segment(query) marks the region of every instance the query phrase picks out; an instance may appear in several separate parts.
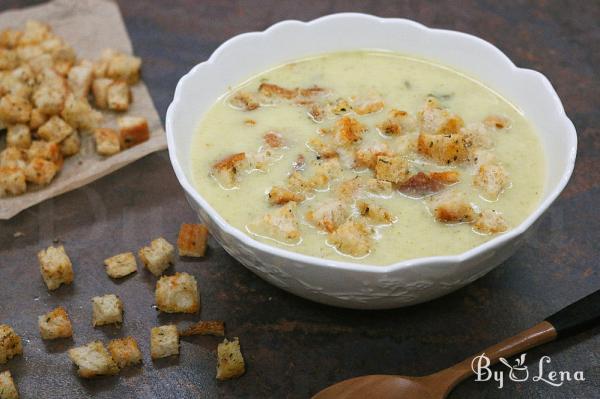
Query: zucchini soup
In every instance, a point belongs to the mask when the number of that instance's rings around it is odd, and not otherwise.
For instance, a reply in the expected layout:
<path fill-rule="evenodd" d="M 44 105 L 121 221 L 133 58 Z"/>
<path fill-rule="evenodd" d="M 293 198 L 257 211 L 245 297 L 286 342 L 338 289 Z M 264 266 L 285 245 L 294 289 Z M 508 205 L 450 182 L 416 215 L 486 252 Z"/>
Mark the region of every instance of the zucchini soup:
<path fill-rule="evenodd" d="M 191 151 L 192 176 L 196 189 L 227 222 L 259 241 L 311 256 L 375 265 L 385 265 L 412 258 L 458 254 L 481 244 L 521 223 L 538 204 L 544 187 L 545 163 L 540 142 L 532 126 L 515 106 L 482 84 L 452 69 L 426 61 L 388 52 L 358 51 L 330 54 L 304 59 L 277 67 L 255 76 L 224 94 L 205 114 L 194 136 Z"/>

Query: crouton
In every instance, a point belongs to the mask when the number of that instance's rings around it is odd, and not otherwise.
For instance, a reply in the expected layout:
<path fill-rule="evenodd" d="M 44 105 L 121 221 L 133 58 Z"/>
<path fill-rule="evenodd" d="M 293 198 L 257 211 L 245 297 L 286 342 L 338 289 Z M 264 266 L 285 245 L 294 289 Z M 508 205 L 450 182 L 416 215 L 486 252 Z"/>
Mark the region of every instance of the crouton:
<path fill-rule="evenodd" d="M 393 156 L 393 154 L 385 143 L 376 143 L 376 144 L 366 147 L 359 148 L 355 150 L 354 155 L 354 167 L 360 167 L 374 169 L 377 163 L 377 157 L 381 155 L 386 156 Z"/>
<path fill-rule="evenodd" d="M 8 124 L 16 124 L 21 123 L 25 124 L 29 122 L 32 107 L 29 101 L 25 98 L 19 97 L 11 94 L 7 94 L 0 99 L 0 120 Z"/>
<path fill-rule="evenodd" d="M 19 64 L 19 60 L 17 52 L 15 50 L 0 48 L 0 70 L 11 70 L 17 68 Z"/>
<path fill-rule="evenodd" d="M 408 112 L 394 109 L 390 113 L 390 117 L 377 125 L 377 127 L 381 133 L 388 135 L 399 135 L 404 133 L 403 121 L 409 117 Z"/>
<path fill-rule="evenodd" d="M 168 313 L 197 313 L 200 308 L 200 298 L 195 278 L 191 275 L 187 273 L 176 273 L 175 275 L 169 276 L 163 276 L 157 281 L 155 293 L 156 304 L 159 310 Z"/>
<path fill-rule="evenodd" d="M 119 152 L 121 148 L 120 138 L 117 132 L 112 129 L 108 128 L 96 128 L 94 131 L 94 137 L 96 144 L 96 150 L 99 154 L 107 156 L 115 154 Z"/>
<path fill-rule="evenodd" d="M 14 29 L 5 29 L 0 32 L 0 47 L 8 48 L 11 49 L 15 48 L 19 44 L 19 40 L 23 33 L 24 32 Z"/>
<path fill-rule="evenodd" d="M 95 100 L 95 104 L 98 108 L 103 109 L 108 108 L 108 88 L 115 82 L 111 79 L 105 78 L 95 78 L 92 83 L 92 92 Z"/>
<path fill-rule="evenodd" d="M 433 135 L 420 133 L 418 139 L 418 152 L 428 157 L 441 164 L 447 165 L 467 161 L 470 159 L 470 150 L 471 144 L 461 133 L 451 134 L 435 134 Z"/>
<path fill-rule="evenodd" d="M 35 85 L 35 73 L 31 67 L 27 64 L 22 64 L 17 68 L 13 69 L 10 73 L 9 77 L 10 76 L 29 86 Z"/>
<path fill-rule="evenodd" d="M 412 194 L 422 195 L 439 191 L 448 185 L 453 184 L 459 181 L 459 176 L 458 172 L 452 171 L 445 171 L 443 172 L 432 172 L 428 173 L 420 172 L 411 176 L 404 182 L 397 187 L 401 192 Z"/>
<path fill-rule="evenodd" d="M 373 244 L 372 233 L 373 235 L 372 229 L 362 222 L 357 220 L 348 220 L 340 226 L 328 236 L 330 241 L 341 253 L 356 257 L 361 257 L 367 255 L 371 250 Z"/>
<path fill-rule="evenodd" d="M 226 380 L 239 377 L 245 373 L 245 363 L 240 347 L 239 338 L 235 337 L 231 342 L 226 339 L 218 345 L 217 352 L 218 361 L 217 366 L 217 373 L 216 378 L 219 380 Z"/>
<path fill-rule="evenodd" d="M 291 201 L 298 202 L 302 202 L 305 198 L 304 194 L 296 193 L 286 188 L 278 186 L 273 186 L 267 195 L 268 197 L 268 202 L 272 205 L 282 205 L 287 203 Z"/>
<path fill-rule="evenodd" d="M 119 128 L 120 139 L 122 148 L 129 148 L 145 141 L 149 140 L 150 134 L 148 124 L 146 119 L 142 117 L 128 116 L 119 117 L 117 121 Z"/>
<path fill-rule="evenodd" d="M 208 229 L 204 225 L 198 224 L 181 224 L 177 242 L 178 251 L 180 256 L 199 257 L 203 257 L 206 251 L 208 235 L 209 235 Z"/>
<path fill-rule="evenodd" d="M 392 190 L 392 183 L 388 181 L 376 179 L 375 178 L 371 178 L 366 181 L 365 187 L 367 191 L 373 194 L 387 196 L 391 194 Z"/>
<path fill-rule="evenodd" d="M 94 297 L 92 298 L 93 312 L 92 325 L 95 327 L 110 324 L 122 323 L 123 319 L 123 303 L 115 294 L 108 294 L 107 295 Z"/>
<path fill-rule="evenodd" d="M 359 115 L 365 115 L 381 111 L 384 107 L 384 101 L 380 99 L 376 98 L 360 98 L 358 99 L 353 99 L 352 108 L 355 113 Z"/>
<path fill-rule="evenodd" d="M 335 137 L 337 144 L 345 146 L 350 145 L 355 143 L 361 140 L 363 132 L 367 129 L 362 124 L 355 119 L 347 116 L 344 116 L 336 121 L 335 130 Z"/>
<path fill-rule="evenodd" d="M 50 83 L 42 83 L 37 87 L 32 96 L 33 102 L 40 115 L 34 115 L 36 118 L 41 120 L 41 115 L 57 115 L 63 111 L 67 94 L 66 85 L 62 79 L 60 82 Z M 38 124 L 37 119 L 33 124 Z"/>
<path fill-rule="evenodd" d="M 79 134 L 77 131 L 73 131 L 70 135 L 65 138 L 60 144 L 60 152 L 64 157 L 68 157 L 77 154 L 80 150 L 81 146 L 81 142 Z"/>
<path fill-rule="evenodd" d="M 475 213 L 473 207 L 467 200 L 463 192 L 453 190 L 449 191 L 445 191 L 430 198 L 430 208 L 436 220 L 446 223 L 453 223 L 472 222 L 475 217 Z"/>
<path fill-rule="evenodd" d="M 43 53 L 34 57 L 33 57 L 27 61 L 27 66 L 28 64 L 35 74 L 38 74 L 45 69 L 52 68 L 54 63 L 53 57 L 49 54 Z"/>
<path fill-rule="evenodd" d="M 108 346 L 108 350 L 119 369 L 138 364 L 142 362 L 142 356 L 137 342 L 132 336 L 120 339 L 114 339 L 109 342 Z"/>
<path fill-rule="evenodd" d="M 137 271 L 137 265 L 136 260 L 134 254 L 130 252 L 118 254 L 104 260 L 105 265 L 107 274 L 112 278 L 121 278 L 133 273 Z"/>
<path fill-rule="evenodd" d="M 480 165 L 476 174 L 473 179 L 473 184 L 481 189 L 484 195 L 487 199 L 494 200 L 501 194 L 503 190 L 510 186 L 510 182 L 506 171 L 500 164 L 493 162 L 487 162 Z"/>
<path fill-rule="evenodd" d="M 229 100 L 229 102 L 233 107 L 247 111 L 251 111 L 259 108 L 260 104 L 251 94 L 244 92 L 239 91 L 234 94 Z"/>
<path fill-rule="evenodd" d="M 289 89 L 279 86 L 275 84 L 266 83 L 262 83 L 258 89 L 259 93 L 267 97 L 278 97 L 286 99 L 291 99 L 297 96 L 298 93 L 298 89 Z"/>
<path fill-rule="evenodd" d="M 299 224 L 296 215 L 297 203 L 292 201 L 281 207 L 267 213 L 258 221 L 252 225 L 269 237 L 286 241 L 295 241 L 299 239 L 301 234 L 299 228 Z"/>
<path fill-rule="evenodd" d="M 98 341 L 94 341 L 87 344 L 87 345 L 70 349 L 68 352 L 69 357 L 76 366 L 78 366 L 78 373 L 81 378 L 90 378 L 105 375 L 116 375 L 119 371 L 118 367 L 111 355 L 102 342 Z"/>
<path fill-rule="evenodd" d="M 268 131 L 263 137 L 264 140 L 267 145 L 272 148 L 278 148 L 284 146 L 283 139 L 281 135 L 282 134 L 272 131 Z"/>
<path fill-rule="evenodd" d="M 38 325 L 42 339 L 47 340 L 51 340 L 61 338 L 67 338 L 73 335 L 72 325 L 67 312 L 64 307 L 59 307 L 44 315 L 38 316 Z"/>
<path fill-rule="evenodd" d="M 161 237 L 159 237 L 151 242 L 150 246 L 143 247 L 139 251 L 139 257 L 151 273 L 158 277 L 166 270 L 173 261 L 174 253 L 174 247 L 168 241 Z"/>
<path fill-rule="evenodd" d="M 477 232 L 485 234 L 494 234 L 503 232 L 507 230 L 508 226 L 506 222 L 501 213 L 497 212 L 493 210 L 485 210 L 476 217 L 473 226 Z"/>
<path fill-rule="evenodd" d="M 299 193 L 304 194 L 302 193 L 307 193 L 313 190 L 314 188 L 313 182 L 312 182 L 307 179 L 298 171 L 293 171 L 288 177 L 287 182 L 287 186 L 292 192 Z"/>
<path fill-rule="evenodd" d="M 142 61 L 141 58 L 125 54 L 117 54 L 110 58 L 106 70 L 106 76 L 112 79 L 125 81 L 129 84 L 136 84 L 139 80 Z"/>
<path fill-rule="evenodd" d="M 407 180 L 409 176 L 409 168 L 407 160 L 399 156 L 392 156 L 378 155 L 376 158 L 375 171 L 375 175 L 377 179 L 391 182 L 397 184 L 401 183 Z"/>
<path fill-rule="evenodd" d="M 469 123 L 464 127 L 460 129 L 460 133 L 464 136 L 465 141 L 470 145 L 472 151 L 482 149 L 491 149 L 494 145 L 494 141 L 490 133 L 491 133 L 490 129 L 483 123 Z M 476 162 L 477 159 L 476 154 L 473 158 Z"/>
<path fill-rule="evenodd" d="M 15 356 L 21 355 L 23 351 L 21 339 L 9 325 L 4 324 L 0 324 L 0 364 L 4 364 Z"/>
<path fill-rule="evenodd" d="M 348 113 L 353 109 L 346 99 L 340 98 L 336 100 L 334 104 L 333 103 L 330 111 L 336 115 L 344 115 Z"/>
<path fill-rule="evenodd" d="M 307 109 L 307 113 L 310 118 L 315 122 L 318 123 L 322 122 L 325 118 L 326 116 L 326 112 L 324 108 L 320 105 L 315 103 L 311 103 L 306 105 Z"/>
<path fill-rule="evenodd" d="M 38 44 L 42 42 L 48 38 L 51 34 L 51 30 L 50 26 L 46 24 L 39 21 L 33 20 L 28 20 L 25 25 L 25 28 L 22 35 L 19 38 L 18 44 L 22 46 L 34 44 Z"/>
<path fill-rule="evenodd" d="M 58 143 L 62 141 L 68 136 L 74 132 L 73 128 L 57 115 L 54 115 L 45 123 L 38 129 L 37 133 L 39 137 L 45 140 L 50 142 L 54 142 Z"/>
<path fill-rule="evenodd" d="M 7 370 L 0 373 L 0 399 L 19 399 L 19 395 L 15 384 L 11 374 L 9 370 Z"/>
<path fill-rule="evenodd" d="M 462 119 L 458 116 L 451 113 L 446 109 L 442 108 L 433 97 L 428 98 L 424 107 L 418 114 L 418 119 L 422 133 L 431 134 L 451 134 L 458 133 L 460 129 L 464 124 Z"/>
<path fill-rule="evenodd" d="M 68 76 L 69 72 L 73 65 L 73 62 L 69 61 L 61 60 L 57 60 L 55 59 L 53 68 L 55 69 L 57 73 L 64 77 Z"/>
<path fill-rule="evenodd" d="M 489 115 L 483 121 L 486 126 L 489 127 L 497 129 L 502 129 L 509 128 L 510 126 L 510 121 L 507 117 L 498 115 Z"/>
<path fill-rule="evenodd" d="M 389 224 L 393 223 L 395 218 L 392 213 L 391 213 L 383 207 L 379 205 L 361 200 L 357 202 L 357 207 L 361 216 L 365 217 L 376 224 Z"/>
<path fill-rule="evenodd" d="M 20 195 L 26 191 L 26 176 L 24 170 L 18 167 L 0 167 L 0 198 L 10 195 Z"/>
<path fill-rule="evenodd" d="M 102 114 L 91 107 L 86 98 L 80 97 L 76 97 L 74 94 L 70 93 L 65 98 L 64 106 L 60 114 L 63 119 L 70 125 L 75 128 L 84 131 L 92 132 L 100 123 L 102 119 Z"/>
<path fill-rule="evenodd" d="M 26 165 L 26 152 L 21 149 L 13 147 L 8 147 L 1 151 L 0 152 L 0 167 L 19 168 L 24 169 Z"/>
<path fill-rule="evenodd" d="M 41 158 L 48 161 L 54 163 L 57 167 L 61 167 L 63 163 L 63 159 L 62 155 L 60 151 L 60 147 L 55 143 L 51 142 L 47 142 L 39 140 L 34 140 L 31 146 L 27 150 L 27 158 L 30 159 Z"/>
<path fill-rule="evenodd" d="M 25 175 L 26 181 L 39 185 L 46 185 L 50 183 L 55 176 L 59 169 L 57 165 L 51 161 L 41 158 L 34 158 L 28 162 L 24 171 Z"/>
<path fill-rule="evenodd" d="M 42 112 L 39 108 L 33 108 L 30 115 L 29 127 L 34 130 L 39 128 L 41 126 L 48 120 L 48 116 Z"/>
<path fill-rule="evenodd" d="M 223 321 L 199 321 L 189 326 L 183 330 L 179 332 L 180 337 L 181 336 L 206 335 L 219 336 L 225 336 L 225 327 Z"/>
<path fill-rule="evenodd" d="M 166 326 L 154 327 L 151 331 L 151 357 L 154 359 L 162 358 L 179 354 L 179 336 L 177 328 L 175 325 L 164 325 Z"/>
<path fill-rule="evenodd" d="M 1 75 L 2 70 L 0 73 L 0 97 L 9 94 L 14 95 L 12 96 L 20 98 L 28 99 L 33 91 L 33 89 L 30 83 L 23 82 L 22 80 L 17 77 L 13 75 L 13 73 Z"/>
<path fill-rule="evenodd" d="M 345 222 L 349 215 L 349 209 L 344 202 L 337 200 L 328 200 L 318 204 L 306 213 L 306 219 L 312 224 L 323 231 L 332 232 L 339 226 Z"/>
<path fill-rule="evenodd" d="M 126 82 L 122 81 L 114 81 L 107 89 L 107 104 L 109 109 L 117 111 L 127 111 L 131 98 L 129 87 Z"/>
<path fill-rule="evenodd" d="M 82 62 L 81 64 L 74 66 L 69 70 L 67 79 L 68 85 L 70 89 L 76 97 L 80 97 L 85 98 L 89 93 L 93 78 L 93 68 L 91 62 Z"/>
<path fill-rule="evenodd" d="M 317 154 L 322 159 L 335 157 L 338 156 L 337 150 L 331 143 L 327 143 L 319 138 L 315 137 L 308 140 L 306 144 L 309 148 Z"/>
<path fill-rule="evenodd" d="M 73 280 L 74 275 L 71 261 L 67 255 L 63 246 L 55 247 L 51 246 L 44 250 L 39 251 L 37 255 L 39 261 L 41 274 L 46 285 L 49 290 L 55 290 L 62 284 L 71 284 Z"/>
<path fill-rule="evenodd" d="M 245 166 L 246 154 L 242 152 L 228 156 L 215 163 L 212 168 L 212 174 L 223 187 L 228 188 L 232 188 L 236 186 L 239 178 L 239 172 L 241 172 Z"/>
<path fill-rule="evenodd" d="M 19 58 L 22 62 L 27 62 L 45 53 L 42 47 L 36 44 L 30 45 L 25 45 L 17 47 L 16 51 Z"/>

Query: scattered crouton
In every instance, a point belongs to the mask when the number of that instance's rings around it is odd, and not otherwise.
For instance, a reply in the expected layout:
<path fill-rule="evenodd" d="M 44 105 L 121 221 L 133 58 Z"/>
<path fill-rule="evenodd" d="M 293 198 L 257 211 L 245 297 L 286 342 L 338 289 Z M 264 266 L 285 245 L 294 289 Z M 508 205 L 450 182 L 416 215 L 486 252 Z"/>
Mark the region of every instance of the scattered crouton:
<path fill-rule="evenodd" d="M 26 181 L 39 185 L 46 185 L 50 183 L 58 171 L 58 168 L 56 164 L 52 162 L 42 158 L 33 158 L 27 165 L 25 169 L 25 173 Z"/>
<path fill-rule="evenodd" d="M 282 136 L 278 133 L 273 131 L 268 131 L 263 137 L 264 140 L 267 145 L 272 148 L 278 148 L 283 146 L 284 145 Z"/>
<path fill-rule="evenodd" d="M 164 325 L 166 326 L 154 327 L 151 331 L 151 357 L 154 359 L 162 358 L 179 354 L 179 336 L 177 328 L 175 325 Z"/>
<path fill-rule="evenodd" d="M 389 114 L 389 117 L 381 123 L 377 125 L 377 127 L 381 133 L 392 136 L 395 136 L 403 134 L 414 129 L 416 124 L 413 116 L 412 116 L 405 111 L 396 109 L 392 109 Z"/>
<path fill-rule="evenodd" d="M 430 207 L 434 216 L 438 221 L 446 223 L 451 223 L 472 222 L 475 217 L 475 213 L 473 207 L 467 200 L 463 192 L 453 190 L 445 191 L 430 198 Z"/>
<path fill-rule="evenodd" d="M 356 149 L 354 153 L 354 167 L 364 167 L 372 169 L 376 168 L 377 161 L 377 157 L 381 155 L 384 156 L 393 156 L 393 154 L 385 143 L 377 143 L 373 145 Z"/>
<path fill-rule="evenodd" d="M 105 375 L 116 375 L 119 371 L 118 367 L 111 355 L 102 342 L 98 341 L 94 341 L 87 344 L 87 345 L 70 349 L 68 352 L 69 357 L 76 366 L 78 366 L 78 373 L 81 378 L 90 378 Z"/>
<path fill-rule="evenodd" d="M 418 114 L 418 118 L 422 132 L 428 134 L 451 134 L 458 133 L 460 129 L 464 124 L 462 119 L 457 115 L 450 113 L 448 110 L 441 107 L 436 99 L 429 97 L 424 107 Z"/>
<path fill-rule="evenodd" d="M 163 276 L 157 281 L 155 293 L 156 304 L 159 310 L 168 313 L 197 313 L 200 308 L 200 297 L 197 286 L 197 282 L 193 276 L 187 273 L 177 273 L 172 276 Z"/>
<path fill-rule="evenodd" d="M 38 129 L 37 133 L 39 137 L 47 141 L 52 142 L 58 143 L 64 140 L 68 136 L 74 132 L 73 128 L 57 115 L 54 115 L 45 123 Z"/>
<path fill-rule="evenodd" d="M 89 93 L 93 78 L 93 65 L 89 62 L 83 62 L 79 65 L 71 67 L 68 73 L 68 85 L 71 90 L 75 96 L 80 97 L 87 97 L 88 93 Z"/>
<path fill-rule="evenodd" d="M 65 138 L 60 144 L 60 152 L 64 157 L 68 157 L 76 154 L 80 151 L 81 145 L 81 141 L 79 133 L 77 131 L 73 131 L 70 135 Z"/>
<path fill-rule="evenodd" d="M 98 78 L 93 80 L 92 85 L 92 91 L 94 98 L 96 106 L 101 109 L 108 109 L 108 95 L 109 87 L 115 82 L 111 79 L 107 78 Z"/>
<path fill-rule="evenodd" d="M 94 131 L 94 137 L 96 144 L 96 151 L 101 155 L 109 156 L 115 154 L 119 152 L 121 148 L 120 138 L 118 133 L 114 130 L 109 128 L 96 128 Z"/>
<path fill-rule="evenodd" d="M 117 119 L 118 124 L 121 144 L 122 148 L 129 148 L 148 140 L 150 135 L 148 124 L 146 118 L 133 116 L 124 116 Z"/>
<path fill-rule="evenodd" d="M 278 97 L 286 99 L 292 99 L 298 95 L 298 89 L 289 89 L 279 86 L 275 84 L 266 83 L 262 83 L 258 89 L 259 93 L 267 97 Z"/>
<path fill-rule="evenodd" d="M 9 325 L 4 324 L 0 324 L 0 364 L 4 364 L 15 356 L 22 354 L 23 350 L 22 346 L 21 339 Z"/>
<path fill-rule="evenodd" d="M 60 81 L 51 83 L 47 82 L 44 82 L 37 87 L 32 95 L 32 99 L 36 109 L 39 114 L 30 114 L 31 118 L 35 117 L 36 119 L 31 121 L 32 127 L 37 124 L 39 124 L 38 120 L 42 120 L 43 116 L 60 114 L 63 110 L 67 94 L 66 84 L 63 79 L 59 76 Z"/>
<path fill-rule="evenodd" d="M 316 204 L 314 208 L 308 211 L 306 215 L 306 220 L 320 229 L 327 232 L 333 232 L 338 227 L 345 222 L 349 215 L 349 211 L 348 206 L 343 202 L 335 199 L 326 201 Z"/>
<path fill-rule="evenodd" d="M 88 102 L 86 98 L 80 97 L 76 97 L 74 94 L 70 93 L 65 97 L 64 107 L 61 112 L 61 116 L 68 124 L 77 129 L 84 131 L 92 132 L 100 123 L 102 119 L 102 114 L 98 111 L 93 109 Z"/>
<path fill-rule="evenodd" d="M 19 168 L 24 169 L 26 165 L 26 152 L 21 149 L 13 147 L 8 147 L 1 151 L 0 152 L 0 167 Z"/>
<path fill-rule="evenodd" d="M 139 80 L 142 61 L 141 58 L 121 53 L 117 53 L 109 59 L 106 71 L 106 76 L 112 79 L 125 81 L 129 84 L 136 84 Z"/>
<path fill-rule="evenodd" d="M 322 159 L 337 157 L 338 153 L 334 145 L 330 143 L 328 143 L 317 137 L 308 140 L 307 145 L 310 149 L 316 153 Z"/>
<path fill-rule="evenodd" d="M 418 138 L 418 152 L 432 159 L 441 164 L 446 165 L 468 161 L 470 158 L 470 150 L 471 144 L 461 133 L 451 134 L 433 134 L 435 135 L 421 133 Z"/>
<path fill-rule="evenodd" d="M 10 125 L 7 130 L 6 141 L 7 146 L 11 147 L 15 147 L 25 149 L 30 148 L 32 140 L 29 126 L 24 124 L 17 124 L 15 125 Z"/>
<path fill-rule="evenodd" d="M 239 172 L 241 172 L 245 165 L 246 158 L 246 154 L 242 152 L 225 157 L 213 165 L 212 170 L 212 174 L 219 182 L 222 185 L 226 188 L 232 188 L 236 186 L 239 176 Z"/>
<path fill-rule="evenodd" d="M 238 91 L 230 98 L 229 102 L 233 107 L 245 110 L 246 111 L 251 111 L 256 109 L 260 107 L 259 103 L 251 94 L 244 92 Z"/>
<path fill-rule="evenodd" d="M 198 224 L 182 224 L 179 232 L 177 244 L 178 250 L 180 256 L 199 257 L 203 257 L 206 251 L 208 235 L 209 235 L 208 229 L 204 225 Z"/>
<path fill-rule="evenodd" d="M 63 157 L 61 153 L 60 148 L 57 143 L 41 141 L 42 140 L 34 140 L 32 144 L 27 151 L 27 158 L 30 160 L 37 158 L 41 158 L 50 162 L 54 163 L 57 167 L 61 167 L 63 163 Z"/>
<path fill-rule="evenodd" d="M 92 325 L 95 327 L 110 324 L 122 323 L 123 319 L 123 303 L 116 295 L 112 294 L 94 297 L 92 298 L 93 312 Z"/>
<path fill-rule="evenodd" d="M 132 336 L 120 339 L 114 339 L 109 342 L 108 346 L 108 350 L 119 369 L 138 364 L 142 362 L 142 356 L 137 341 Z"/>
<path fill-rule="evenodd" d="M 67 338 L 73 335 L 72 325 L 67 312 L 65 308 L 59 306 L 59 307 L 44 315 L 38 316 L 38 325 L 42 339 L 47 340 L 51 340 L 61 338 Z"/>
<path fill-rule="evenodd" d="M 130 252 L 118 254 L 104 260 L 105 265 L 107 274 L 112 278 L 121 278 L 131 274 L 137 271 L 137 267 L 136 260 L 134 254 Z"/>
<path fill-rule="evenodd" d="M 507 172 L 501 165 L 495 162 L 489 162 L 483 163 L 479 166 L 477 173 L 474 177 L 473 184 L 481 189 L 486 197 L 491 200 L 495 200 L 510 184 Z"/>
<path fill-rule="evenodd" d="M 361 200 L 357 202 L 357 207 L 361 216 L 368 218 L 371 221 L 377 224 L 391 224 L 394 220 L 394 216 L 387 210 L 383 207 L 379 205 Z"/>
<path fill-rule="evenodd" d="M 332 104 L 331 108 L 331 112 L 336 115 L 344 115 L 350 112 L 351 112 L 352 108 L 348 101 L 346 99 L 340 98 L 339 98 Z"/>
<path fill-rule="evenodd" d="M 367 191 L 373 194 L 387 196 L 391 194 L 392 190 L 392 183 L 388 181 L 372 178 L 366 181 L 365 187 Z"/>
<path fill-rule="evenodd" d="M 483 121 L 486 126 L 491 127 L 497 129 L 502 129 L 509 128 L 510 126 L 510 120 L 506 117 L 498 115 L 489 115 Z"/>
<path fill-rule="evenodd" d="M 373 243 L 372 235 L 373 233 L 372 229 L 362 222 L 358 220 L 348 220 L 336 229 L 329 237 L 331 243 L 342 253 L 356 257 L 361 257 L 367 255 L 371 250 Z"/>
<path fill-rule="evenodd" d="M 345 146 L 353 144 L 361 140 L 363 132 L 366 130 L 365 126 L 363 125 L 355 119 L 347 116 L 344 116 L 336 121 L 335 137 L 336 141 L 339 145 Z"/>
<path fill-rule="evenodd" d="M 294 171 L 288 176 L 287 183 L 287 187 L 292 191 L 296 193 L 301 193 L 299 194 L 307 193 L 313 190 L 314 188 L 313 182 L 312 182 L 307 179 L 298 171 Z"/>
<path fill-rule="evenodd" d="M 18 55 L 16 51 L 11 49 L 0 48 L 0 70 L 11 70 L 16 68 L 19 64 L 19 60 Z"/>
<path fill-rule="evenodd" d="M 11 374 L 9 370 L 7 370 L 0 373 L 0 399 L 19 399 L 18 391 Z"/>
<path fill-rule="evenodd" d="M 271 205 L 282 205 L 287 203 L 291 201 L 298 202 L 302 202 L 305 198 L 304 194 L 296 193 L 286 188 L 278 186 L 273 186 L 268 194 L 268 200 Z"/>
<path fill-rule="evenodd" d="M 183 330 L 179 332 L 180 337 L 181 336 L 206 335 L 219 336 L 225 336 L 225 327 L 223 321 L 199 321 L 189 326 Z"/>
<path fill-rule="evenodd" d="M 47 24 L 34 20 L 28 20 L 25 25 L 25 28 L 22 35 L 19 37 L 18 45 L 23 46 L 41 43 L 49 37 L 51 33 L 51 28 Z"/>
<path fill-rule="evenodd" d="M 25 173 L 23 169 L 18 167 L 0 167 L 0 198 L 10 195 L 18 195 L 24 193 L 26 190 L 26 177 Z"/>
<path fill-rule="evenodd" d="M 37 255 L 40 265 L 40 271 L 46 285 L 49 290 L 55 290 L 62 284 L 71 284 L 73 280 L 74 275 L 71 261 L 67 255 L 63 246 L 62 245 L 58 247 L 51 246 L 44 250 L 39 251 Z"/>
<path fill-rule="evenodd" d="M 295 241 L 299 239 L 301 234 L 299 228 L 299 224 L 296 215 L 297 203 L 292 201 L 281 207 L 267 213 L 257 222 L 253 224 L 256 228 L 269 237 L 286 241 Z"/>
<path fill-rule="evenodd" d="M 14 124 L 21 123 L 25 124 L 29 122 L 32 107 L 30 102 L 25 98 L 19 97 L 11 94 L 7 94 L 0 99 L 0 120 L 8 124 Z"/>
<path fill-rule="evenodd" d="M 458 172 L 452 171 L 446 171 L 442 172 L 432 172 L 428 173 L 420 172 L 412 176 L 396 188 L 405 193 L 421 195 L 437 192 L 451 184 L 453 184 L 459 181 L 459 176 Z"/>
<path fill-rule="evenodd" d="M 168 241 L 161 237 L 159 237 L 151 242 L 150 246 L 143 247 L 139 251 L 139 257 L 151 273 L 158 277 L 166 270 L 173 261 L 174 253 L 174 247 Z"/>
<path fill-rule="evenodd" d="M 231 342 L 226 339 L 218 345 L 217 352 L 218 361 L 217 368 L 217 374 L 216 378 L 219 380 L 226 380 L 239 377 L 245 373 L 245 363 L 240 347 L 239 338 L 235 337 Z"/>
<path fill-rule="evenodd" d="M 5 29 L 0 32 L 0 47 L 12 49 L 18 46 L 19 40 L 23 33 L 22 31 L 15 29 Z"/>
<path fill-rule="evenodd" d="M 126 82 L 122 81 L 116 81 L 109 86 L 108 85 L 106 96 L 107 94 L 107 105 L 109 109 L 116 111 L 126 111 L 128 110 L 131 98 L 131 95 L 129 87 Z"/>
<path fill-rule="evenodd" d="M 480 233 L 487 234 L 494 234 L 503 232 L 507 230 L 508 226 L 506 222 L 501 213 L 497 212 L 493 210 L 485 210 L 476 217 L 473 225 L 474 229 Z"/>
<path fill-rule="evenodd" d="M 407 160 L 399 156 L 392 156 L 378 155 L 376 159 L 375 170 L 375 175 L 377 179 L 391 182 L 397 184 L 401 183 L 407 180 L 409 176 L 409 169 Z"/>
<path fill-rule="evenodd" d="M 368 98 L 352 98 L 352 108 L 355 113 L 359 115 L 365 115 L 375 113 L 381 111 L 384 107 L 384 101 L 378 98 L 366 97 Z"/>

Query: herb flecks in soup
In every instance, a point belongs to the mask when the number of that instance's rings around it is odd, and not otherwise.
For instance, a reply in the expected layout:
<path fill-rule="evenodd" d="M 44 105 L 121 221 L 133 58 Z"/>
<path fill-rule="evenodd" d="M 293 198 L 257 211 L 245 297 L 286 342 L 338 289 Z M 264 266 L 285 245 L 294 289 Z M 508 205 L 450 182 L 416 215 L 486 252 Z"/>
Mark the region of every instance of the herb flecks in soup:
<path fill-rule="evenodd" d="M 474 247 L 520 223 L 537 205 L 543 188 L 544 162 L 540 144 L 534 131 L 523 115 L 508 102 L 481 84 L 448 68 L 420 60 L 384 52 L 353 52 L 332 54 L 303 60 L 278 67 L 256 76 L 230 91 L 207 112 L 194 139 L 192 157 L 194 179 L 197 189 L 226 221 L 260 241 L 317 257 L 381 265 L 418 257 L 456 254 Z"/>

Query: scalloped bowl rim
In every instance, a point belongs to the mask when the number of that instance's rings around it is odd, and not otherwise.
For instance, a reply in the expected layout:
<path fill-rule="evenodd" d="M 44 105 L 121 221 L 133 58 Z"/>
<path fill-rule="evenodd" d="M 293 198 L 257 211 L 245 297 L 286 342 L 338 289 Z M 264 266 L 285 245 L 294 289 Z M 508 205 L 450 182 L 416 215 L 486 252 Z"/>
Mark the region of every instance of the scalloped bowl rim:
<path fill-rule="evenodd" d="M 176 87 L 174 98 L 168 108 L 166 116 L 166 128 L 169 156 L 176 175 L 185 192 L 195 200 L 207 213 L 223 232 L 233 236 L 246 246 L 278 256 L 292 259 L 308 264 L 365 273 L 377 273 L 384 274 L 428 264 L 453 264 L 463 262 L 512 240 L 525 233 L 556 199 L 568 182 L 574 169 L 577 145 L 576 129 L 566 114 L 559 98 L 548 79 L 540 72 L 530 69 L 517 67 L 503 52 L 490 43 L 474 35 L 451 30 L 430 28 L 412 20 L 401 18 L 383 18 L 361 13 L 338 13 L 325 16 L 306 22 L 295 20 L 285 20 L 277 23 L 262 31 L 243 33 L 229 39 L 219 46 L 206 61 L 198 64 L 180 79 Z M 235 42 L 263 35 L 276 34 L 278 30 L 284 29 L 291 24 L 312 25 L 347 17 L 371 19 L 383 23 L 398 23 L 411 25 L 422 30 L 440 34 L 452 35 L 462 40 L 476 41 L 480 45 L 490 48 L 496 53 L 496 57 L 509 67 L 514 73 L 529 74 L 534 78 L 542 81 L 548 92 L 552 94 L 555 110 L 565 124 L 570 144 L 570 157 L 558 183 L 546 196 L 522 223 L 508 231 L 460 254 L 452 255 L 415 258 L 401 261 L 387 265 L 374 265 L 325 259 L 298 253 L 260 242 L 227 222 L 223 218 L 199 193 L 190 182 L 184 172 L 175 152 L 175 144 L 173 122 L 173 116 L 176 108 L 181 99 L 182 88 L 189 79 L 211 65 Z"/>

